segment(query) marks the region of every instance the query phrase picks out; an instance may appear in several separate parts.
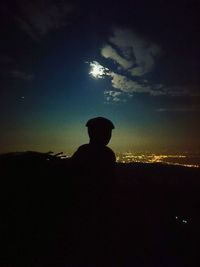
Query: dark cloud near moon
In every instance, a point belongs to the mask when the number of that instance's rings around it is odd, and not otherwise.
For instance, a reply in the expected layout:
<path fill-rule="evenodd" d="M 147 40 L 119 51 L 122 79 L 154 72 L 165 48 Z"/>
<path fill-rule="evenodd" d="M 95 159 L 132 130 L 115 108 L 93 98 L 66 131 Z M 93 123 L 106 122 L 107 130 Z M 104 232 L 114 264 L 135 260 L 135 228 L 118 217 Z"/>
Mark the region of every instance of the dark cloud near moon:
<path fill-rule="evenodd" d="M 107 88 L 104 93 L 106 101 L 110 103 L 113 101 L 118 103 L 121 99 L 124 103 L 124 98 L 125 96 L 127 101 L 132 96 L 140 93 L 150 95 L 155 97 L 166 96 L 174 97 L 191 96 L 200 96 L 200 92 L 198 92 L 197 87 L 186 84 L 181 84 L 179 80 L 174 81 L 173 79 L 169 79 L 168 81 L 160 79 L 159 83 L 151 77 L 153 73 L 157 73 L 157 68 L 162 68 L 161 63 L 159 67 L 158 62 L 162 60 L 164 67 L 165 57 L 162 47 L 155 43 L 154 41 L 145 39 L 145 37 L 137 34 L 129 28 L 115 27 L 107 40 L 107 43 L 99 50 L 102 57 L 99 62 L 93 61 L 98 73 L 98 66 L 101 66 L 101 73 L 100 77 L 94 73 L 92 74 L 97 78 L 101 78 L 104 77 L 110 80 L 110 92 Z M 108 68 L 109 62 L 115 63 Z M 174 72 L 180 71 L 175 69 Z M 190 108 L 182 110 L 190 110 Z"/>
<path fill-rule="evenodd" d="M 6 85 L 9 79 L 14 79 L 15 82 L 33 81 L 34 75 L 31 64 L 35 61 L 33 59 L 36 49 L 33 45 L 41 45 L 47 36 L 70 25 L 77 16 L 78 10 L 75 3 L 71 1 L 63 1 L 61 0 L 57 1 L 53 0 L 49 1 L 45 0 L 28 0 L 6 1 L 2 0 L 0 6 L 0 21 L 2 28 L 1 36 L 2 40 L 0 47 L 0 65 L 2 80 L 2 87 L 7 87 Z"/>
<path fill-rule="evenodd" d="M 18 1 L 19 13 L 15 18 L 17 23 L 22 31 L 26 32 L 34 41 L 38 41 L 46 34 L 52 31 L 54 31 L 66 26 L 70 23 L 75 11 L 75 6 L 72 2 L 66 1 L 51 1 L 43 0 L 29 1 L 22 0 Z"/>

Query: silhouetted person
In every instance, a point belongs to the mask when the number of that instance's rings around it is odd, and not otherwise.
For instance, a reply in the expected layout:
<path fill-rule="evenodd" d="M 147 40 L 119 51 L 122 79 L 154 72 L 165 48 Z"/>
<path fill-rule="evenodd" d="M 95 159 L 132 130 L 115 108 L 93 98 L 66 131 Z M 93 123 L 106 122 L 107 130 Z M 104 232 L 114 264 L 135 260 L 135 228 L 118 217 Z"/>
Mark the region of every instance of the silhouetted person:
<path fill-rule="evenodd" d="M 115 161 L 115 155 L 113 151 L 109 148 L 108 149 L 107 145 L 111 139 L 112 131 L 114 127 L 113 123 L 109 120 L 105 118 L 101 117 L 97 117 L 97 118 L 90 119 L 86 124 L 88 128 L 88 134 L 90 139 L 89 144 L 86 144 L 79 147 L 72 157 L 72 160 L 83 167 L 84 165 L 88 168 L 90 166 L 91 166 L 93 170 L 96 166 L 97 170 L 100 171 L 98 169 L 100 166 L 104 168 L 109 168 L 107 169 L 113 168 Z"/>
<path fill-rule="evenodd" d="M 88 129 L 89 143 L 81 146 L 78 149 L 71 158 L 75 181 L 75 217 L 77 216 L 75 224 L 77 223 L 77 229 L 83 228 L 82 229 L 77 238 L 76 249 L 80 244 L 80 251 L 83 251 L 84 257 L 88 258 L 85 251 L 90 251 L 89 258 L 94 257 L 95 261 L 105 260 L 109 245 L 109 241 L 111 213 L 112 186 L 114 178 L 115 158 L 115 154 L 107 145 L 111 139 L 112 131 L 114 127 L 113 123 L 107 119 L 102 117 L 98 117 L 89 120 L 85 125 Z"/>
<path fill-rule="evenodd" d="M 114 176 L 115 158 L 115 154 L 107 145 L 111 139 L 112 131 L 114 127 L 113 123 L 109 120 L 105 118 L 101 117 L 97 117 L 89 120 L 86 124 L 87 129 L 88 127 L 89 143 L 80 146 L 74 154 L 71 159 L 73 168 L 73 172 L 76 177 L 77 186 L 81 186 L 81 192 L 83 189 L 87 190 L 88 195 L 94 195 L 94 199 L 101 196 L 101 198 L 106 195 L 106 191 L 110 190 L 112 185 Z"/>

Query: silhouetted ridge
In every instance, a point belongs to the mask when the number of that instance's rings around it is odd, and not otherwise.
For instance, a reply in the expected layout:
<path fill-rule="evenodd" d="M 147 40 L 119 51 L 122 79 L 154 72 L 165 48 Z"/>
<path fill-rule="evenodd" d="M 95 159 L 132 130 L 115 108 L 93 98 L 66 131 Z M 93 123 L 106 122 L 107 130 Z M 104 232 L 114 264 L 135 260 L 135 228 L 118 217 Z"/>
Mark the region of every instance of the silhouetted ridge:
<path fill-rule="evenodd" d="M 199 213 L 200 201 L 199 191 L 200 193 L 200 169 L 158 164 L 116 164 L 114 186 L 105 192 L 98 189 L 98 194 L 106 199 L 106 203 L 98 199 L 91 203 L 90 199 L 98 195 L 93 191 L 89 191 L 85 180 L 80 181 L 80 176 L 76 174 L 71 159 L 66 159 L 49 153 L 26 152 L 0 155 L 1 181 L 0 191 L 1 199 L 1 238 L 3 246 L 1 253 L 1 266 L 95 266 L 161 266 L 200 266 L 198 246 L 200 241 L 200 217 Z"/>

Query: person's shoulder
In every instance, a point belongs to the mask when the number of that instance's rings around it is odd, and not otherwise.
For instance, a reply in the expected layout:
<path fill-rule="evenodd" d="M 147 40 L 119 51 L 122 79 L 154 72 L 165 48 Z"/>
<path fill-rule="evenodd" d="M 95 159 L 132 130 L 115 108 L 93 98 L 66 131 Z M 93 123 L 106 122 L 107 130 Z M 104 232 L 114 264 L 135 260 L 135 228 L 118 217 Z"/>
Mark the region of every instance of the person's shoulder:
<path fill-rule="evenodd" d="M 80 146 L 79 146 L 78 150 L 80 151 L 85 150 L 89 148 L 89 144 L 84 144 Z"/>
<path fill-rule="evenodd" d="M 106 153 L 111 160 L 115 162 L 116 160 L 115 154 L 112 149 L 106 146 L 105 149 Z"/>
<path fill-rule="evenodd" d="M 106 151 L 109 153 L 115 154 L 114 153 L 113 151 L 110 147 L 106 146 L 105 146 Z"/>
<path fill-rule="evenodd" d="M 75 153 L 72 155 L 72 158 L 75 158 L 76 156 L 81 154 L 87 151 L 88 149 L 88 144 L 84 144 L 84 145 L 79 146 Z"/>
<path fill-rule="evenodd" d="M 85 145 L 83 145 L 79 147 L 78 148 L 71 157 L 71 159 L 76 159 L 77 155 L 81 152 L 82 148 L 81 147 Z"/>

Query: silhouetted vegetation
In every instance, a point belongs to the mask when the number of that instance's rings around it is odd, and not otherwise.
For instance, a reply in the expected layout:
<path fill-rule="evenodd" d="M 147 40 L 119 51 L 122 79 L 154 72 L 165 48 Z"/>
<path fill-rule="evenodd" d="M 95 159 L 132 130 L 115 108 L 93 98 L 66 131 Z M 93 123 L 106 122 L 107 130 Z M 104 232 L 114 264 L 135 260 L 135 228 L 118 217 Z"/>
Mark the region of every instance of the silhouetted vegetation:
<path fill-rule="evenodd" d="M 8 153 L 0 156 L 1 182 L 1 239 L 3 247 L 1 251 L 1 261 L 0 266 L 57 266 L 160 266 L 199 266 L 200 218 L 199 210 L 200 206 L 200 183 L 199 178 L 200 170 L 196 168 L 190 168 L 160 164 L 116 164 L 116 174 L 109 192 L 104 192 L 101 187 L 97 194 L 103 198 L 95 200 L 96 193 L 84 180 L 80 181 L 80 175 L 76 173 L 70 159 L 65 158 L 60 154 L 54 155 L 50 153 L 26 152 L 24 153 Z"/>

